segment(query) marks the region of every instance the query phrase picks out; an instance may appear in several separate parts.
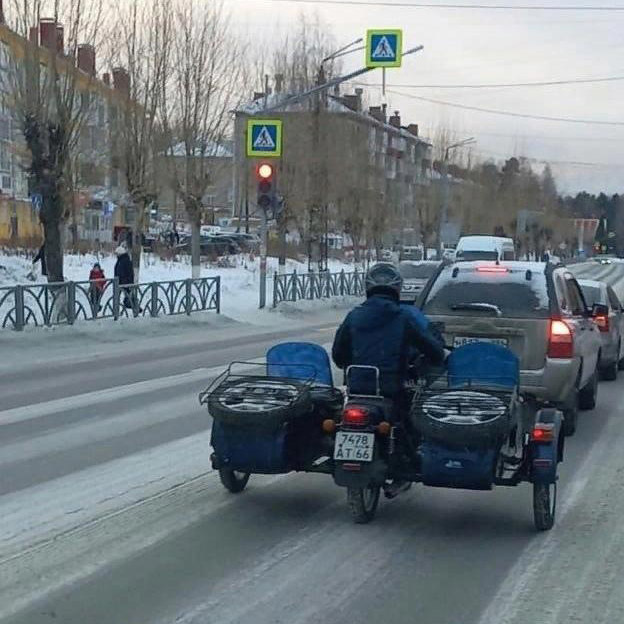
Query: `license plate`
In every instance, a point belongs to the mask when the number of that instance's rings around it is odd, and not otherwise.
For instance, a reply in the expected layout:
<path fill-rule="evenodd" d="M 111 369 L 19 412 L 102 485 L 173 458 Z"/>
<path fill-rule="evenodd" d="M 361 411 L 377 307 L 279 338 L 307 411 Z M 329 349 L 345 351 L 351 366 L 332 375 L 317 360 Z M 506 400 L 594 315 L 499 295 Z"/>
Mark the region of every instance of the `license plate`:
<path fill-rule="evenodd" d="M 476 342 L 484 342 L 492 344 L 496 344 L 500 346 L 507 347 L 508 345 L 508 340 L 505 338 L 472 337 L 471 337 L 457 336 L 454 339 L 453 346 L 456 348 L 469 344 Z"/>
<path fill-rule="evenodd" d="M 374 442 L 374 433 L 338 432 L 336 436 L 334 452 L 334 459 L 341 461 L 350 461 L 371 462 L 373 458 Z"/>

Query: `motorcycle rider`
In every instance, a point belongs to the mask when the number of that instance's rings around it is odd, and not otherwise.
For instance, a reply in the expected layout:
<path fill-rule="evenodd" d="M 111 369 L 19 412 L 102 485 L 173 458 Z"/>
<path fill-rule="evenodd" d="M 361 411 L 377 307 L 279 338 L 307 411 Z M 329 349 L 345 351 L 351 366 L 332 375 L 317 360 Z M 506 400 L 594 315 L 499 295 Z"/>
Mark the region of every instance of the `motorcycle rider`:
<path fill-rule="evenodd" d="M 367 273 L 365 279 L 366 301 L 349 313 L 337 331 L 332 348 L 332 357 L 337 366 L 344 369 L 352 365 L 371 366 L 379 369 L 379 388 L 382 395 L 393 400 L 399 414 L 407 408 L 407 398 L 404 387 L 408 377 L 408 368 L 418 355 L 422 355 L 427 363 L 436 366 L 442 365 L 445 358 L 445 349 L 427 322 L 399 303 L 402 281 L 399 271 L 391 263 L 377 263 Z M 370 371 L 355 369 L 348 379 L 352 394 L 376 394 L 376 381 Z M 386 496 L 393 496 L 406 486 L 396 481 L 386 490 Z"/>

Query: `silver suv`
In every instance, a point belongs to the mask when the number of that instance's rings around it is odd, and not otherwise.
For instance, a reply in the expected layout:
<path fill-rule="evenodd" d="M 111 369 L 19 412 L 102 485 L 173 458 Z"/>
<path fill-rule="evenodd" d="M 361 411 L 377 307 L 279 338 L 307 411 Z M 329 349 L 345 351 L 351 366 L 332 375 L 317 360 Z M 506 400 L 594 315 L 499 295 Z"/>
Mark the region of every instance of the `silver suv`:
<path fill-rule="evenodd" d="M 507 346 L 519 357 L 521 365 L 521 391 L 543 403 L 552 404 L 562 409 L 565 415 L 564 430 L 568 436 L 576 430 L 578 409 L 593 409 L 597 400 L 598 372 L 601 343 L 599 330 L 587 308 L 582 292 L 574 276 L 565 268 L 543 263 L 510 261 L 499 264 L 492 262 L 462 262 L 445 267 L 429 282 L 419 299 L 422 309 L 443 333 L 448 344 L 458 346 L 474 341 L 488 341 Z"/>

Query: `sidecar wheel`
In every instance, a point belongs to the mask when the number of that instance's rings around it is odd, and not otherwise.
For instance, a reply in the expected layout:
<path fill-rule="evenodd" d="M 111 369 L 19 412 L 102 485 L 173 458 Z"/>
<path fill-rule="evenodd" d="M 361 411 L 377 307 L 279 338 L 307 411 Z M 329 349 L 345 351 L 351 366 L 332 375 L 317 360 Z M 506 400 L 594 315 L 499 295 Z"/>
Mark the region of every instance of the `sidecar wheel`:
<path fill-rule="evenodd" d="M 243 491 L 249 481 L 250 473 L 241 472 L 223 468 L 219 470 L 219 476 L 222 484 L 230 493 L 239 493 Z"/>

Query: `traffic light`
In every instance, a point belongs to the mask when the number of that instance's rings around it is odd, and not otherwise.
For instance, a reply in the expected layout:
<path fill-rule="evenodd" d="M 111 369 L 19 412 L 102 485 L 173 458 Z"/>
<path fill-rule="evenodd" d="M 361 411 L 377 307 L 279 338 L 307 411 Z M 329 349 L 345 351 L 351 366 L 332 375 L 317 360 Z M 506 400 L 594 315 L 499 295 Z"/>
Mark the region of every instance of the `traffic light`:
<path fill-rule="evenodd" d="M 266 163 L 261 163 L 257 168 L 258 190 L 257 201 L 257 205 L 265 211 L 266 211 L 275 206 L 276 191 L 275 174 L 273 165 Z"/>

